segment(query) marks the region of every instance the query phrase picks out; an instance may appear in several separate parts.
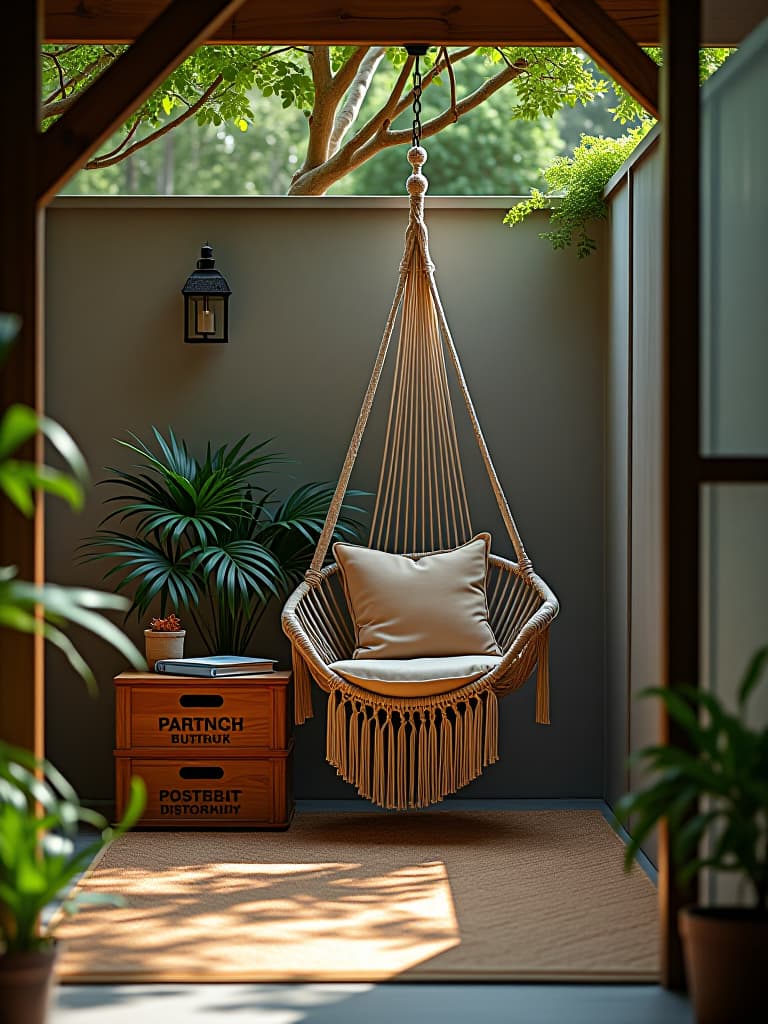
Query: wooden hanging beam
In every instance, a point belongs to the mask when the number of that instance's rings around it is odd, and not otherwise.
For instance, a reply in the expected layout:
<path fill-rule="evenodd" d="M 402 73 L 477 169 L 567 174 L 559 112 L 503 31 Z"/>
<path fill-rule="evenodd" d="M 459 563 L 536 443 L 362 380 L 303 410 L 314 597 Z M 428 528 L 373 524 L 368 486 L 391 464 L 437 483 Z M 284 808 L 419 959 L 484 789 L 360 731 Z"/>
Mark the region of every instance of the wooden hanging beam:
<path fill-rule="evenodd" d="M 529 0 L 306 0 L 267 3 L 263 0 L 246 0 L 238 11 L 205 36 L 208 41 L 235 43 L 316 44 L 327 43 L 397 45 L 406 42 L 455 45 L 490 44 L 558 46 L 572 44 L 571 36 L 547 17 Z M 130 42 L 137 38 L 167 5 L 167 0 L 46 0 L 45 36 L 49 42 Z M 732 0 L 727 4 L 709 4 L 702 38 L 705 45 L 736 45 L 765 16 L 764 0 Z M 600 0 L 599 7 L 638 45 L 659 45 L 659 0 Z M 197 5 L 189 2 L 185 6 L 190 10 Z"/>
<path fill-rule="evenodd" d="M 683 684 L 699 686 L 700 610 L 700 405 L 700 93 L 698 75 L 700 0 L 663 0 L 665 62 L 661 72 L 662 126 L 660 141 L 664 185 L 662 279 L 663 415 L 665 563 L 663 585 L 664 620 L 666 627 L 663 685 L 673 689 Z M 679 883 L 672 860 L 668 828 L 662 823 L 659 846 L 659 894 L 662 982 L 666 988 L 684 989 L 685 975 L 677 925 L 679 908 L 696 900 L 696 879 L 684 886 Z M 688 748 L 690 743 L 685 731 L 661 708 L 661 742 Z"/>
<path fill-rule="evenodd" d="M 595 0 L 533 0 L 533 3 L 587 52 L 599 66 L 618 82 L 656 119 L 659 115 L 658 84 L 658 66 L 638 45 L 622 26 L 610 17 Z"/>
<path fill-rule="evenodd" d="M 182 61 L 242 5 L 243 0 L 172 0 L 128 50 L 106 70 L 99 80 L 81 94 L 73 106 L 39 138 L 37 169 L 37 197 L 41 204 L 48 202 L 68 179 L 109 136 L 121 126 L 129 115 L 168 75 Z"/>
<path fill-rule="evenodd" d="M 0 33 L 0 61 L 11 87 L 0 91 L 0 115 L 6 144 L 0 168 L 0 311 L 18 315 L 21 321 L 21 332 L 7 361 L 0 370 L 0 409 L 19 402 L 41 411 L 43 402 L 42 347 L 42 219 L 37 207 L 34 183 L 40 97 L 40 53 L 43 0 L 31 0 L 14 11 L 13 29 Z M 44 654 L 42 638 L 0 627 L 0 739 L 43 754 L 44 702 Z M 17 566 L 19 578 L 40 583 L 43 577 L 43 502 L 37 501 L 34 517 L 24 518 L 4 495 L 0 500 L 0 566 Z M 41 454 L 42 444 L 25 446 L 24 458 L 33 459 Z"/>

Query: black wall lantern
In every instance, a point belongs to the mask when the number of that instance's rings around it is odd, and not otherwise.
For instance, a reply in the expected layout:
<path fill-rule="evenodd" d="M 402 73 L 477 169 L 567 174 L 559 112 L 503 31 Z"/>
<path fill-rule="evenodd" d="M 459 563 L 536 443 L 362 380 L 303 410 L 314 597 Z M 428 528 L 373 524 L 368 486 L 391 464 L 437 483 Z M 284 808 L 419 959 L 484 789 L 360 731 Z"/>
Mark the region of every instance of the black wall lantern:
<path fill-rule="evenodd" d="M 231 291 L 226 280 L 215 267 L 212 247 L 206 243 L 201 248 L 201 256 L 197 263 L 197 268 L 187 280 L 182 290 L 184 297 L 184 342 L 189 343 L 225 343 L 229 341 L 228 306 Z"/>

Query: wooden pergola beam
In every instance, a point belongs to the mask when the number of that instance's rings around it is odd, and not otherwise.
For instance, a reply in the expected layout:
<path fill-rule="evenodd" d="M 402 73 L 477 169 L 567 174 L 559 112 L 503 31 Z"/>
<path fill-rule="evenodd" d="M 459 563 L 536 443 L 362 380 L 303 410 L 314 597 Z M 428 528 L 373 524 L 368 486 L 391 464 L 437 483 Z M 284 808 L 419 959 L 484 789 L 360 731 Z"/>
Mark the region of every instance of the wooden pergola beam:
<path fill-rule="evenodd" d="M 238 12 L 209 34 L 206 41 L 218 43 L 390 44 L 417 43 L 457 45 L 492 44 L 555 46 L 572 44 L 572 38 L 538 10 L 531 0 L 473 0 L 463 3 L 440 0 L 297 0 L 283 3 L 246 0 Z M 45 38 L 52 43 L 130 42 L 137 38 L 166 5 L 168 0 L 46 0 Z M 765 15 L 764 0 L 732 0 L 727 4 L 708 3 L 703 26 L 702 46 L 735 46 Z M 658 45 L 660 41 L 659 0 L 599 0 L 599 7 L 639 45 Z"/>
<path fill-rule="evenodd" d="M 172 0 L 130 48 L 108 67 L 97 83 L 82 93 L 72 107 L 38 139 L 37 196 L 41 204 L 47 203 L 75 171 L 81 168 L 88 158 L 126 119 L 130 114 L 167 76 L 180 63 L 241 6 L 243 0 Z"/>
<path fill-rule="evenodd" d="M 246 0 L 239 12 L 208 35 L 211 42 L 246 43 L 363 44 L 444 43 L 450 45 L 469 45 L 479 42 L 515 45 L 570 45 L 570 37 L 538 11 L 529 0 L 474 0 L 470 3 L 452 3 L 448 0 L 389 0 L 373 3 L 362 0 L 293 0 L 289 3 L 266 3 L 261 0 Z M 163 0 L 47 0 L 46 38 L 53 42 L 131 42 L 163 6 Z M 613 17 L 621 18 L 635 39 L 646 41 L 655 37 L 658 23 L 658 0 L 600 0 Z"/>
<path fill-rule="evenodd" d="M 659 115 L 658 84 L 659 77 L 657 65 L 637 44 L 623 28 L 615 21 L 593 0 L 533 0 L 533 3 L 576 42 L 609 74 L 618 82 L 656 119 Z"/>

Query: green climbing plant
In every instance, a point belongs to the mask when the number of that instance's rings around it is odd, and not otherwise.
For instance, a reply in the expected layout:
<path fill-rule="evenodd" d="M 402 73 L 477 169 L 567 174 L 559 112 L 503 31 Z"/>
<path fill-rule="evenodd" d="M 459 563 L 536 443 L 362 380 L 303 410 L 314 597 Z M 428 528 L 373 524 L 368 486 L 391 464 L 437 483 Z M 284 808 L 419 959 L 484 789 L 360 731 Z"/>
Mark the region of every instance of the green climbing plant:
<path fill-rule="evenodd" d="M 584 135 L 572 155 L 560 157 L 541 171 L 549 187 L 547 193 L 533 187 L 529 196 L 510 209 L 504 217 L 504 223 L 510 226 L 520 224 L 534 211 L 549 210 L 551 230 L 539 233 L 539 237 L 549 240 L 555 250 L 575 247 L 578 258 L 590 255 L 596 247 L 596 242 L 589 231 L 590 222 L 607 218 L 607 206 L 603 197 L 605 188 L 611 178 L 656 123 L 624 89 L 614 83 L 612 87 L 617 101 L 615 107 L 610 108 L 615 120 L 627 125 L 636 121 L 619 139 Z M 699 81 L 703 84 L 724 62 L 734 50 L 726 48 L 705 48 L 699 51 Z M 662 48 L 652 47 L 645 50 L 658 65 L 662 63 Z"/>
<path fill-rule="evenodd" d="M 529 197 L 512 207 L 505 216 L 504 223 L 512 226 L 520 223 L 536 210 L 550 210 L 551 229 L 540 233 L 539 237 L 550 241 L 554 249 L 564 249 L 574 245 L 579 259 L 588 256 L 596 247 L 596 241 L 589 231 L 590 222 L 607 218 L 607 208 L 603 195 L 606 184 L 652 127 L 653 121 L 647 118 L 618 139 L 582 135 L 580 144 L 571 156 L 562 156 L 542 172 L 550 189 L 546 193 L 534 188 Z"/>

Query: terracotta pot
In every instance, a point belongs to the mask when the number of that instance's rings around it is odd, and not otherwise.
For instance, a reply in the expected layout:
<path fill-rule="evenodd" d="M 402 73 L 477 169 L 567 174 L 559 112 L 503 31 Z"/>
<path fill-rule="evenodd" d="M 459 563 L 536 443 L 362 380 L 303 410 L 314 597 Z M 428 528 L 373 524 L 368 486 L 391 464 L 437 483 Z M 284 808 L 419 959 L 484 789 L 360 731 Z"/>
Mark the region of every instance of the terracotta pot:
<path fill-rule="evenodd" d="M 751 908 L 729 907 L 693 907 L 680 910 L 678 925 L 683 943 L 687 978 L 697 1024 L 750 1024 L 764 1017 L 766 1001 L 765 987 L 766 953 L 768 946 L 768 914 Z"/>
<path fill-rule="evenodd" d="M 149 669 L 151 672 L 157 660 L 183 657 L 184 639 L 186 634 L 186 630 L 164 632 L 144 629 L 145 641 L 145 654 Z"/>
<path fill-rule="evenodd" d="M 0 954 L 0 1024 L 45 1024 L 48 1014 L 54 968 L 57 954 L 57 949 L 53 946 L 41 951 Z"/>

